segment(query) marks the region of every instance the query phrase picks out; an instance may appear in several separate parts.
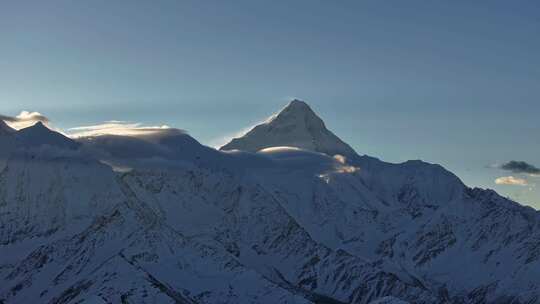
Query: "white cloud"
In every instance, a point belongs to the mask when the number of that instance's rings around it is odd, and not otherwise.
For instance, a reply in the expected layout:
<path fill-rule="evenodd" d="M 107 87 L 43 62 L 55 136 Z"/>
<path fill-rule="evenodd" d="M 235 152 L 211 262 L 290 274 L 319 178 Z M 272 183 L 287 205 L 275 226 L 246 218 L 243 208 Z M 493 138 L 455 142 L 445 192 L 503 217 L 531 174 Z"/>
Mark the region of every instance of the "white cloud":
<path fill-rule="evenodd" d="M 495 178 L 495 183 L 499 185 L 512 185 L 527 186 L 528 184 L 527 180 L 525 180 L 525 179 L 512 176 L 506 176 L 504 177 L 500 177 L 496 179 Z"/>
<path fill-rule="evenodd" d="M 11 128 L 18 130 L 29 127 L 33 125 L 38 122 L 41 122 L 48 126 L 50 120 L 45 116 L 38 112 L 23 111 L 18 115 L 14 117 L 10 116 L 0 115 L 0 119 L 4 120 Z"/>

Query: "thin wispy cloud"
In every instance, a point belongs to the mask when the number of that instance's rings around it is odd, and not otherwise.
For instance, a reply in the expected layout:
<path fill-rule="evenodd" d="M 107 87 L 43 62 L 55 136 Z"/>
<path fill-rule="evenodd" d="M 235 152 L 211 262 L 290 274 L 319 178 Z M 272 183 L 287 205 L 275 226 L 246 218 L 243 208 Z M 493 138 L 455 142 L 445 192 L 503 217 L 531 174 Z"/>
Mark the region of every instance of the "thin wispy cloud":
<path fill-rule="evenodd" d="M 261 124 L 267 123 L 271 121 L 280 113 L 278 112 L 271 115 L 271 116 L 252 124 L 248 127 L 246 127 L 236 132 L 227 134 L 215 139 L 211 140 L 209 144 L 211 146 L 217 149 L 219 149 L 229 143 L 232 139 L 243 137 L 257 126 Z"/>
<path fill-rule="evenodd" d="M 42 114 L 38 112 L 22 111 L 19 115 L 15 116 L 1 115 L 0 113 L 0 119 L 4 121 L 12 128 L 19 130 L 33 125 L 38 122 L 41 122 L 48 125 L 50 121 L 47 117 Z"/>
<path fill-rule="evenodd" d="M 107 135 L 126 136 L 141 136 L 153 134 L 173 129 L 166 125 L 158 126 L 144 126 L 139 123 L 120 121 L 109 121 L 101 124 L 86 126 L 76 127 L 68 129 L 69 136 L 73 138 L 91 137 Z"/>
<path fill-rule="evenodd" d="M 253 129 L 257 124 L 245 128 L 239 131 L 232 133 L 226 134 L 218 138 L 213 139 L 208 143 L 209 145 L 210 146 L 215 148 L 218 149 L 225 145 L 229 143 L 232 139 L 241 137 L 243 136 Z"/>
<path fill-rule="evenodd" d="M 227 134 L 215 139 L 210 141 L 209 145 L 217 149 L 220 149 L 234 139 L 239 138 L 244 136 L 255 128 L 259 125 L 269 123 L 276 118 L 283 109 L 283 108 L 278 111 L 267 117 L 254 123 L 249 126 L 242 129 L 236 132 Z M 287 101 L 294 100 L 299 100 L 298 98 L 292 97 L 286 97 L 283 99 Z"/>
<path fill-rule="evenodd" d="M 495 183 L 499 185 L 509 185 L 526 186 L 528 185 L 528 181 L 522 178 L 520 178 L 512 176 L 503 176 L 505 177 L 500 177 L 496 179 L 495 178 Z"/>

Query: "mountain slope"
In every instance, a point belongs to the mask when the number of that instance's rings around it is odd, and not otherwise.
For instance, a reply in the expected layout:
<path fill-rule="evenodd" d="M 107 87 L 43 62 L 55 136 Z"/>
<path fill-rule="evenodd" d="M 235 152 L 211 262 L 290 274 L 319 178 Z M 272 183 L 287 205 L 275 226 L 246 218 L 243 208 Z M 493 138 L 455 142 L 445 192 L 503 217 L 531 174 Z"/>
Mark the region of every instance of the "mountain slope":
<path fill-rule="evenodd" d="M 72 147 L 59 145 L 53 154 L 41 154 L 42 145 L 25 145 L 12 154 L 0 178 L 0 224 L 2 233 L 0 271 L 0 299 L 4 303 L 77 303 L 88 300 L 110 303 L 237 303 L 365 303 L 379 297 L 391 295 L 424 303 L 431 303 L 437 297 L 413 282 L 407 282 L 371 263 L 342 251 L 332 250 L 317 242 L 284 210 L 282 206 L 251 177 L 227 169 L 231 163 L 239 163 L 253 157 L 215 152 L 222 156 L 222 167 L 217 167 L 206 157 L 218 162 L 214 154 L 200 154 L 198 159 L 189 153 L 177 155 L 182 162 L 191 162 L 190 166 L 142 168 L 118 175 L 95 159 L 88 159 L 86 154 L 68 153 Z M 165 143 L 181 151 L 200 151 L 199 143 L 191 140 L 174 140 Z M 268 170 L 274 170 L 274 162 L 267 159 Z"/>
<path fill-rule="evenodd" d="M 461 302 L 473 301 L 484 302 L 513 300 L 519 303 L 539 300 L 540 254 L 536 245 L 540 237 L 540 216 L 538 212 L 501 197 L 492 191 L 468 188 L 453 174 L 440 166 L 418 161 L 410 161 L 400 164 L 389 164 L 369 156 L 349 155 L 347 163 L 357 168 L 351 172 L 329 172 L 311 180 L 301 175 L 290 172 L 284 177 L 269 178 L 268 173 L 258 171 L 267 189 L 277 194 L 282 205 L 314 239 L 332 248 L 342 248 L 354 255 L 378 261 L 390 269 L 411 277 L 434 290 L 444 290 L 452 301 Z M 288 140 L 278 136 L 268 141 L 277 146 L 289 145 Z M 511 277 L 503 274 L 513 272 Z"/>
<path fill-rule="evenodd" d="M 7 161 L 12 152 L 15 148 L 16 144 L 14 136 L 15 130 L 11 128 L 2 120 L 0 120 L 0 171 L 4 169 Z"/>
<path fill-rule="evenodd" d="M 4 121 L 0 119 L 0 136 L 11 134 L 12 134 L 16 131 L 15 130 L 8 126 Z"/>

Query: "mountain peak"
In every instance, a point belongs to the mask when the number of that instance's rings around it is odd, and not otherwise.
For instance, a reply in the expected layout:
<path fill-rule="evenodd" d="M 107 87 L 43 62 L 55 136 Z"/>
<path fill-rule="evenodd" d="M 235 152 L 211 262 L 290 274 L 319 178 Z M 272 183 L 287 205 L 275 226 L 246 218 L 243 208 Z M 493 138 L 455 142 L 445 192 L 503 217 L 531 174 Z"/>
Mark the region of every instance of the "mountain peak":
<path fill-rule="evenodd" d="M 295 99 L 291 100 L 286 108 L 292 107 L 301 109 L 299 108 L 307 109 L 311 110 L 311 109 L 308 104 L 304 101 L 299 99 Z"/>
<path fill-rule="evenodd" d="M 71 139 L 57 132 L 50 129 L 44 124 L 40 121 L 37 121 L 34 125 L 20 130 L 16 133 L 21 142 L 27 146 L 35 146 L 48 145 L 62 148 L 73 149 L 77 149 L 79 146 L 79 144 Z"/>
<path fill-rule="evenodd" d="M 255 152 L 266 148 L 280 146 L 287 146 L 299 148 L 322 153 L 332 156 L 338 154 L 346 156 L 353 156 L 357 154 L 352 148 L 327 129 L 323 121 L 311 108 L 306 102 L 294 98 L 288 105 L 266 122 L 255 127 L 242 137 L 233 139 L 232 141 L 221 148 L 221 150 L 241 150 Z"/>
<path fill-rule="evenodd" d="M 44 122 L 38 121 L 33 125 L 33 127 L 42 128 L 48 128 L 42 123 Z"/>
<path fill-rule="evenodd" d="M 45 133 L 54 132 L 54 131 L 48 128 L 43 122 L 39 121 L 33 124 L 33 125 L 19 130 L 19 133 L 24 132 L 22 133 L 31 132 L 36 132 Z"/>
<path fill-rule="evenodd" d="M 316 114 L 306 102 L 296 99 L 294 99 L 276 115 L 271 118 L 269 122 L 271 124 L 273 123 L 275 127 L 286 125 L 293 125 L 298 128 L 307 128 L 311 129 L 315 131 L 319 129 L 326 129 L 325 125 L 321 118 Z"/>

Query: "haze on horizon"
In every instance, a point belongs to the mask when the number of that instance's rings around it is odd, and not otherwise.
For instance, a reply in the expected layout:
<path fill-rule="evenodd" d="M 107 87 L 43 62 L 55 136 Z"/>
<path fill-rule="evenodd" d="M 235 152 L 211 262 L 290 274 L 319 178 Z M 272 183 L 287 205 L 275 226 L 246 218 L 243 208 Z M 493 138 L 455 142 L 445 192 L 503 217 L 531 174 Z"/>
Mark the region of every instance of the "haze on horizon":
<path fill-rule="evenodd" d="M 361 154 L 368 154 L 392 162 L 417 159 L 440 164 L 456 174 L 468 185 L 494 189 L 521 203 L 540 209 L 539 169 L 540 161 L 539 121 L 540 105 L 540 41 L 537 37 L 540 29 L 540 6 L 536 1 L 473 3 L 467 1 L 437 2 L 338 2 L 308 1 L 260 3 L 249 1 L 222 2 L 172 1 L 155 2 L 131 1 L 54 2 L 27 1 L 4 4 L 0 14 L 0 114 L 7 118 L 18 116 L 22 120 L 48 119 L 53 127 L 63 131 L 107 122 L 130 128 L 171 126 L 187 130 L 198 140 L 208 145 L 216 146 L 279 110 L 291 99 L 297 97 L 308 102 L 332 131 Z"/>

